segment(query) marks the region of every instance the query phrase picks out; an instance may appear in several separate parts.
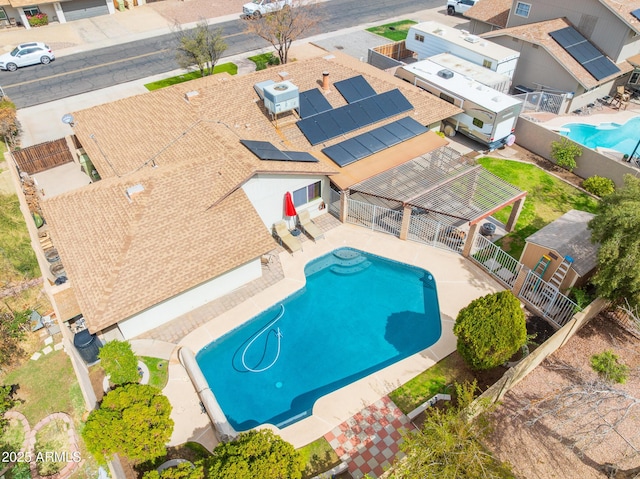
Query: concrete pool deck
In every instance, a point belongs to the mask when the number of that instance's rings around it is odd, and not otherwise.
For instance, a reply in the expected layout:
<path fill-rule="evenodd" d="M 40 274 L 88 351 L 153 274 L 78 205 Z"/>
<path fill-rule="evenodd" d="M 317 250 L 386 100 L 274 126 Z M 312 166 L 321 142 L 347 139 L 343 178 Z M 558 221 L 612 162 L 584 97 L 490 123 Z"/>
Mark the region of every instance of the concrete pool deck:
<path fill-rule="evenodd" d="M 209 321 L 188 334 L 179 343 L 179 347 L 186 346 L 196 353 L 209 343 L 242 324 L 265 309 L 300 289 L 305 283 L 304 267 L 308 262 L 337 248 L 348 246 L 426 269 L 436 278 L 442 323 L 442 335 L 437 343 L 423 351 L 323 397 L 316 402 L 311 416 L 282 429 L 272 428 L 282 437 L 297 447 L 303 446 L 317 439 L 344 421 L 437 362 L 455 350 L 456 339 L 452 331 L 457 313 L 473 299 L 503 289 L 499 284 L 491 279 L 478 267 L 458 254 L 438 249 L 416 242 L 399 240 L 395 237 L 356 226 L 344 224 L 325 232 L 325 238 L 315 243 L 308 241 L 304 243 L 304 250 L 293 254 L 282 252 L 279 256 L 285 278 L 260 292 L 241 304 Z M 192 439 L 192 431 L 203 434 L 203 422 L 206 417 L 200 410 L 195 390 L 185 379 L 187 375 L 177 361 L 172 361 L 170 368 L 170 380 L 165 392 L 171 402 L 175 397 L 183 407 L 171 414 L 177 426 L 170 443 L 177 444 Z M 371 350 L 361 354 L 375 354 Z"/>

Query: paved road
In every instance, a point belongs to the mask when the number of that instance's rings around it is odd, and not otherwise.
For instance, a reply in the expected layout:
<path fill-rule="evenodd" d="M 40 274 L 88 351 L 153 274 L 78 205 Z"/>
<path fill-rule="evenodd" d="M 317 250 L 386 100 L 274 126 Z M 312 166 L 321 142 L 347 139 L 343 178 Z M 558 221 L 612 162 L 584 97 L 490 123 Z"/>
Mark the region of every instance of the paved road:
<path fill-rule="evenodd" d="M 19 109 L 56 100 L 171 71 L 179 68 L 175 60 L 175 38 L 172 33 L 160 36 L 63 57 L 48 65 L 37 65 L 21 69 L 14 73 L 2 72 L 2 87 Z M 364 4 L 358 0 L 334 0 L 318 4 L 322 21 L 315 30 L 306 32 L 305 38 L 322 33 L 326 34 L 354 26 L 379 22 L 393 16 L 408 15 L 421 10 L 438 6 L 442 3 L 438 0 L 417 1 L 413 0 L 370 0 Z M 243 21 L 235 20 L 215 25 L 221 28 L 228 46 L 225 57 L 269 47 L 265 41 L 255 36 L 244 33 Z"/>

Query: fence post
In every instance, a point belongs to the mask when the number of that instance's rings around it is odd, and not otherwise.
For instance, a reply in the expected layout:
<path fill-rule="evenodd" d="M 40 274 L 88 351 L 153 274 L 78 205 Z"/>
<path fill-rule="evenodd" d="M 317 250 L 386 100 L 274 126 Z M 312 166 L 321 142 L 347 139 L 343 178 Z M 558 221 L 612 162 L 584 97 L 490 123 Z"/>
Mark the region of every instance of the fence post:
<path fill-rule="evenodd" d="M 344 190 L 340 196 L 340 209 L 339 218 L 342 223 L 346 223 L 347 222 L 348 214 L 348 209 L 349 195 L 348 191 Z"/>
<path fill-rule="evenodd" d="M 400 230 L 399 239 L 403 240 L 407 240 L 409 228 L 411 220 L 411 216 L 412 210 L 410 206 L 404 205 L 402 219 Z"/>

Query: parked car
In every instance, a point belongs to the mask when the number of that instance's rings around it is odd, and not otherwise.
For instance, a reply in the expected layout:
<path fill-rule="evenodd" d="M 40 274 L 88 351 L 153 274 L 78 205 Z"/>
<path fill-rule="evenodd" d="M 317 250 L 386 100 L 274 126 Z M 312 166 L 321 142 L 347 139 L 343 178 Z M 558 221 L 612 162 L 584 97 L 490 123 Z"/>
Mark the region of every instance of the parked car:
<path fill-rule="evenodd" d="M 245 19 L 250 18 L 259 18 L 266 14 L 271 13 L 292 5 L 292 0 L 253 0 L 252 2 L 243 5 L 243 11 L 241 18 Z"/>
<path fill-rule="evenodd" d="M 48 64 L 56 58 L 49 46 L 40 42 L 22 43 L 14 48 L 11 52 L 0 55 L 0 70 L 14 71 L 21 67 L 40 63 L 44 64 Z"/>
<path fill-rule="evenodd" d="M 465 12 L 475 5 L 479 0 L 447 0 L 447 11 L 448 15 L 461 14 Z"/>

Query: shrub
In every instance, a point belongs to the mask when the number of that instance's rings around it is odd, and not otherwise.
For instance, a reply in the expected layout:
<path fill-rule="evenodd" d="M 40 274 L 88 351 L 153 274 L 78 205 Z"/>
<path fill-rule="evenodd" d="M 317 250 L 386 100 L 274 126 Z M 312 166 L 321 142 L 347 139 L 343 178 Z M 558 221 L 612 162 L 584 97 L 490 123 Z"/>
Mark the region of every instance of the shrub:
<path fill-rule="evenodd" d="M 615 183 L 611 179 L 595 175 L 586 179 L 582 183 L 582 187 L 589 192 L 597 196 L 602 197 L 612 193 L 615 189 Z"/>
<path fill-rule="evenodd" d="M 267 64 L 270 66 L 278 65 L 280 64 L 280 60 L 277 56 L 272 53 L 270 53 L 268 58 L 267 59 Z"/>
<path fill-rule="evenodd" d="M 267 62 L 263 60 L 257 60 L 255 61 L 256 67 L 256 71 L 258 71 L 263 70 L 267 68 Z"/>
<path fill-rule="evenodd" d="M 519 301 L 510 291 L 504 291 L 484 296 L 473 301 L 459 312 L 454 327 L 454 333 L 457 337 L 457 349 L 462 358 L 467 362 L 472 369 L 480 370 L 493 368 L 502 364 L 509 360 L 527 342 L 526 319 Z"/>
<path fill-rule="evenodd" d="M 16 147 L 21 133 L 21 127 L 17 118 L 16 107 L 14 103 L 6 96 L 0 98 L 0 135 L 8 142 L 10 146 Z"/>
<path fill-rule="evenodd" d="M 629 373 L 629 367 L 619 362 L 619 357 L 610 350 L 607 350 L 602 353 L 594 355 L 590 358 L 592 369 L 600 375 L 605 380 L 618 383 L 625 383 Z"/>
<path fill-rule="evenodd" d="M 564 137 L 559 141 L 554 141 L 551 145 L 551 157 L 555 160 L 557 165 L 570 171 L 573 171 L 577 165 L 575 159 L 582 154 L 582 149 L 579 145 L 565 137 Z"/>
<path fill-rule="evenodd" d="M 110 380 L 113 384 L 118 385 L 129 383 L 137 383 L 139 379 L 137 359 L 131 348 L 129 343 L 116 340 L 109 342 L 102 347 L 99 354 L 101 365 L 106 375 L 110 375 Z"/>
<path fill-rule="evenodd" d="M 41 26 L 48 25 L 48 18 L 47 14 L 43 13 L 37 13 L 36 15 L 28 16 L 27 17 L 28 22 L 31 27 L 36 27 Z"/>

